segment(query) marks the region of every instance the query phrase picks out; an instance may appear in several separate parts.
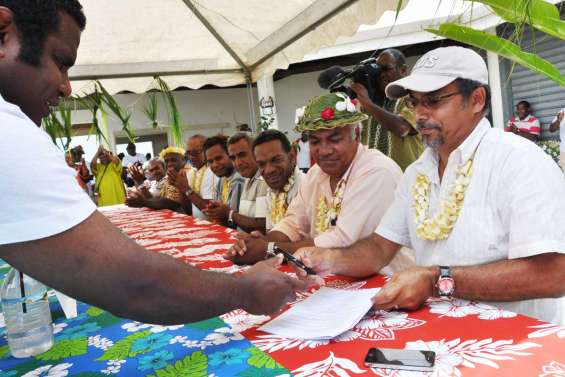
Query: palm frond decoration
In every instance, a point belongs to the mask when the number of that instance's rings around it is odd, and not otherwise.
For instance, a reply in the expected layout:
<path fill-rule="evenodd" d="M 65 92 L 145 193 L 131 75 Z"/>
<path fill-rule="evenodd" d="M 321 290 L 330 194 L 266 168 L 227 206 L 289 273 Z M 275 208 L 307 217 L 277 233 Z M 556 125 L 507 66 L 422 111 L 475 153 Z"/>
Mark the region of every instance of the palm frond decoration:
<path fill-rule="evenodd" d="M 103 105 L 109 109 L 119 120 L 122 124 L 122 129 L 126 134 L 128 138 L 132 143 L 135 142 L 135 136 L 133 131 L 131 128 L 129 123 L 132 115 L 131 111 L 123 109 L 115 99 L 104 87 L 99 81 L 96 81 L 96 84 L 100 92 L 100 98 Z"/>
<path fill-rule="evenodd" d="M 158 126 L 158 122 L 157 118 L 158 114 L 158 102 L 156 94 L 152 92 L 148 94 L 148 100 L 146 105 L 143 109 L 143 112 L 146 116 L 153 128 L 155 128 Z"/>
<path fill-rule="evenodd" d="M 168 110 L 170 127 L 171 129 L 172 142 L 174 146 L 181 147 L 184 145 L 183 137 L 182 132 L 182 123 L 181 116 L 176 103 L 174 96 L 167 83 L 158 76 L 155 79 L 161 91 Z"/>
<path fill-rule="evenodd" d="M 80 97 L 75 97 L 74 99 L 91 112 L 92 116 L 91 126 L 88 134 L 95 134 L 98 144 L 102 145 L 109 146 L 107 135 L 108 135 L 107 123 L 105 121 L 105 114 L 100 92 L 97 85 L 94 86 L 94 93 Z M 100 125 L 98 115 L 100 113 L 102 117 L 102 125 Z"/>
<path fill-rule="evenodd" d="M 54 144 L 65 153 L 68 152 L 70 144 L 72 140 L 72 110 L 67 108 L 61 103 L 60 104 L 58 110 L 59 115 L 58 117 L 57 112 L 53 107 L 50 111 L 49 115 L 42 120 L 42 124 L 43 128 L 51 138 Z"/>

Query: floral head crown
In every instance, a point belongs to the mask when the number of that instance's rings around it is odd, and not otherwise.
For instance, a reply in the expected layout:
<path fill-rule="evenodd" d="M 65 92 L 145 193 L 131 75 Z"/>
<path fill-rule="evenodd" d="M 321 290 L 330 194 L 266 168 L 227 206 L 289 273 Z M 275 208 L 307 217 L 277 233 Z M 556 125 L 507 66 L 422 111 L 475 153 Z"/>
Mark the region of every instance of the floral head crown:
<path fill-rule="evenodd" d="M 305 106 L 296 110 L 295 124 L 296 123 L 295 131 L 299 133 L 306 131 L 315 131 L 325 129 L 331 129 L 356 123 L 368 119 L 367 115 L 359 111 L 357 99 L 351 100 L 345 93 L 338 92 L 312 98 Z"/>
<path fill-rule="evenodd" d="M 165 159 L 163 158 L 168 154 L 175 153 L 184 156 L 185 152 L 185 151 L 183 148 L 170 146 L 162 150 L 159 155 L 161 159 Z"/>

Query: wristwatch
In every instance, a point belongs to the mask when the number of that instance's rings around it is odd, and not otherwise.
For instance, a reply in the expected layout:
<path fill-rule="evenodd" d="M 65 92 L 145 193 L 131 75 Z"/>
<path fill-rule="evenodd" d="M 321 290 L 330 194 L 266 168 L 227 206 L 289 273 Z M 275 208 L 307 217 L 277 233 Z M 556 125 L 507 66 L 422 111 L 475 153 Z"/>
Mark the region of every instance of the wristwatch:
<path fill-rule="evenodd" d="M 273 257 L 276 256 L 275 249 L 275 242 L 268 242 L 266 252 L 265 259 L 268 259 Z"/>
<path fill-rule="evenodd" d="M 438 291 L 440 297 L 451 297 L 455 289 L 455 282 L 451 274 L 450 267 L 446 266 L 439 266 L 440 270 L 440 275 L 436 284 Z"/>
<path fill-rule="evenodd" d="M 236 225 L 233 219 L 234 210 L 232 209 L 230 209 L 228 217 L 227 223 L 229 227 L 234 228 L 236 227 Z"/>

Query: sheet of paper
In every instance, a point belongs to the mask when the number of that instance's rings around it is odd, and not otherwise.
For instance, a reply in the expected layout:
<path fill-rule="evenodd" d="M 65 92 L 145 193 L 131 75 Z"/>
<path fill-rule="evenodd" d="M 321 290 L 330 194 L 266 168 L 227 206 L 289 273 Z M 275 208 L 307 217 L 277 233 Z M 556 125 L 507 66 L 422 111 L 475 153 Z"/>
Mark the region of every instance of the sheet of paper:
<path fill-rule="evenodd" d="M 58 299 L 67 319 L 75 318 L 77 315 L 77 304 L 76 300 L 70 297 L 65 295 L 61 292 L 55 291 L 55 294 L 57 298 Z"/>
<path fill-rule="evenodd" d="M 295 305 L 279 316 L 259 328 L 263 331 L 287 338 L 308 339 L 327 339 L 335 337 L 354 327 L 359 322 L 372 306 L 371 299 L 381 288 L 353 290 L 347 290 L 323 287 L 303 301 Z"/>

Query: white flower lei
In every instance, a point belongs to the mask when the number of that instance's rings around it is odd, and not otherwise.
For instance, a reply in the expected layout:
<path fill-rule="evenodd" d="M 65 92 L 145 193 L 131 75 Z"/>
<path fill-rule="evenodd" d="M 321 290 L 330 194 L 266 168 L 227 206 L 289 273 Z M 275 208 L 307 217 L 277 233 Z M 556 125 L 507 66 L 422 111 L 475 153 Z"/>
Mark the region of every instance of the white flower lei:
<path fill-rule="evenodd" d="M 466 191 L 472 175 L 473 160 L 474 154 L 467 162 L 458 168 L 455 180 L 450 186 L 450 192 L 447 199 L 440 203 L 440 209 L 432 219 L 429 215 L 429 199 L 431 191 L 431 184 L 429 179 L 425 174 L 420 174 L 416 177 L 416 181 L 412 189 L 413 201 L 412 207 L 415 213 L 416 233 L 422 239 L 432 241 L 446 239 L 449 235 L 453 227 L 459 216 L 464 200 Z"/>

